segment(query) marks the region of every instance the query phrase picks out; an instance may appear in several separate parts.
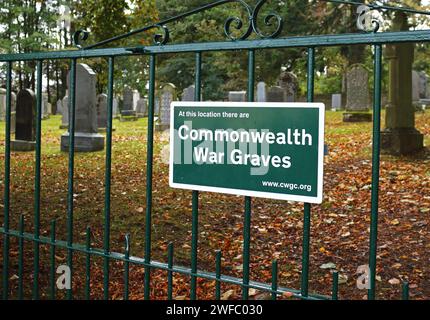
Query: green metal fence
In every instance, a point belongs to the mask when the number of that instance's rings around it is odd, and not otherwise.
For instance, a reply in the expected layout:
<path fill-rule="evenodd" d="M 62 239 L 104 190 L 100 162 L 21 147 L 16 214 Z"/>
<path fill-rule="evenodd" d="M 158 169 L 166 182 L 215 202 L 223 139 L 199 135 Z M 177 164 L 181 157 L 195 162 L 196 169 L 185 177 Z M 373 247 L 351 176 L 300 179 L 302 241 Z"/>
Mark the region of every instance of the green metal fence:
<path fill-rule="evenodd" d="M 221 299 L 221 282 L 241 286 L 243 299 L 248 299 L 249 288 L 253 288 L 270 293 L 273 300 L 287 292 L 300 299 L 337 299 L 338 274 L 334 271 L 332 297 L 309 293 L 309 264 L 311 204 L 304 204 L 301 274 L 301 289 L 295 289 L 278 286 L 278 263 L 274 261 L 272 267 L 272 284 L 257 282 L 250 280 L 250 257 L 252 198 L 244 197 L 243 246 L 243 266 L 242 279 L 221 274 L 221 251 L 215 252 L 216 272 L 199 271 L 197 263 L 199 219 L 199 192 L 192 191 L 192 219 L 191 268 L 173 265 L 173 244 L 168 244 L 168 263 L 151 260 L 151 248 L 152 184 L 154 153 L 154 104 L 157 56 L 169 53 L 195 53 L 195 100 L 200 100 L 202 61 L 206 52 L 242 50 L 248 52 L 248 101 L 254 101 L 255 73 L 255 54 L 257 50 L 289 48 L 307 48 L 307 100 L 312 103 L 314 96 L 314 80 L 316 48 L 334 46 L 363 45 L 373 46 L 374 68 L 373 143 L 371 210 L 369 259 L 370 277 L 369 299 L 375 299 L 375 286 L 378 213 L 382 63 L 382 47 L 387 44 L 411 42 L 430 42 L 430 31 L 376 32 L 380 25 L 374 21 L 374 31 L 350 34 L 317 35 L 282 38 L 277 38 L 282 30 L 282 18 L 275 13 L 265 17 L 266 21 L 276 21 L 275 31 L 268 35 L 263 34 L 257 25 L 258 14 L 267 0 L 262 0 L 253 8 L 241 0 L 220 0 L 183 14 L 111 39 L 83 48 L 79 43 L 87 38 L 88 34 L 82 30 L 73 35 L 78 50 L 0 55 L 0 63 L 7 63 L 6 129 L 4 167 L 4 219 L 0 232 L 3 236 L 3 250 L 2 299 L 10 298 L 9 273 L 11 238 L 18 238 L 18 298 L 24 298 L 22 278 L 23 268 L 24 242 L 32 243 L 34 256 L 32 299 L 40 299 L 39 277 L 40 273 L 40 245 L 47 245 L 50 249 L 50 298 L 55 299 L 55 259 L 56 249 L 67 249 L 67 264 L 73 272 L 73 255 L 78 252 L 86 256 L 85 298 L 90 298 L 90 279 L 91 257 L 101 257 L 103 261 L 103 282 L 104 298 L 109 299 L 110 273 L 110 261 L 124 261 L 124 299 L 129 298 L 129 265 L 139 265 L 145 267 L 144 290 L 145 300 L 150 298 L 151 270 L 166 270 L 168 275 L 167 284 L 168 299 L 172 298 L 173 275 L 178 274 L 190 276 L 190 299 L 196 299 L 197 278 L 216 281 L 214 298 Z M 145 252 L 144 258 L 130 256 L 130 236 L 126 236 L 125 252 L 120 253 L 110 251 L 110 233 L 112 134 L 112 118 L 115 58 L 122 56 L 149 56 L 149 108 L 147 137 Z M 106 149 L 104 222 L 104 248 L 92 248 L 89 228 L 85 244 L 73 243 L 74 205 L 73 201 L 75 152 L 74 148 L 76 68 L 78 59 L 103 58 L 108 60 L 108 117 Z M 47 60 L 69 59 L 71 69 L 69 101 L 69 146 L 67 217 L 67 234 L 65 239 L 56 239 L 56 224 L 53 220 L 49 237 L 41 236 L 40 227 L 40 209 L 42 105 L 42 63 Z M 10 229 L 11 101 L 13 64 L 20 61 L 35 61 L 37 73 L 36 157 L 34 187 L 34 233 L 24 233 L 24 218 L 20 218 L 18 231 Z M 180 44 L 167 44 L 169 36 L 168 24 L 227 3 L 238 3 L 247 10 L 249 21 L 243 21 L 238 18 L 230 18 L 226 21 L 224 30 L 230 41 Z M 97 49 L 110 43 L 151 29 L 159 29 L 164 34 L 155 36 L 155 44 L 151 46 Z M 369 9 L 376 10 L 403 11 L 407 13 L 429 15 L 430 13 L 411 9 L 368 4 Z M 244 33 L 235 40 L 231 30 L 233 23 L 243 24 Z M 328 2 L 358 6 L 363 3 L 349 1 L 324 0 Z M 408 287 L 406 282 L 403 289 L 403 298 L 408 298 Z M 71 288 L 67 293 L 67 299 L 73 299 Z M 255 39 L 247 40 L 253 34 Z"/>

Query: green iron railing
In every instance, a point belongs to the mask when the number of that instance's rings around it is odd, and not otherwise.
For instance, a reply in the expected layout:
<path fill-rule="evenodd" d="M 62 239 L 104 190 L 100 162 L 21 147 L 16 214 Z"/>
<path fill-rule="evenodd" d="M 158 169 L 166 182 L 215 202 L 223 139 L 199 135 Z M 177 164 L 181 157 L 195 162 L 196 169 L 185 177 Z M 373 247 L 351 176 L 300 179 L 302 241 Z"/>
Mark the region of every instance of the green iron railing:
<path fill-rule="evenodd" d="M 276 38 L 282 29 L 282 18 L 272 13 L 266 17 L 266 21 L 277 20 L 276 30 L 266 37 L 257 26 L 258 15 L 266 0 L 260 0 L 254 9 L 242 0 L 221 0 L 190 11 L 186 13 L 105 41 L 84 48 L 78 43 L 88 38 L 88 32 L 78 31 L 74 37 L 78 50 L 0 55 L 0 62 L 7 63 L 6 84 L 6 108 L 4 180 L 4 219 L 0 232 L 3 236 L 3 250 L 2 299 L 10 298 L 9 273 L 11 237 L 18 239 L 18 299 L 24 299 L 23 278 L 24 241 L 34 244 L 33 280 L 32 299 L 40 299 L 39 277 L 40 273 L 40 245 L 48 245 L 50 261 L 49 272 L 50 285 L 49 299 L 56 299 L 55 275 L 55 255 L 57 249 L 67 249 L 67 264 L 73 273 L 73 253 L 84 253 L 86 275 L 84 283 L 86 300 L 90 298 L 91 257 L 101 257 L 103 261 L 103 285 L 104 299 L 109 299 L 110 271 L 110 261 L 124 261 L 124 299 L 129 299 L 129 278 L 130 264 L 145 267 L 144 288 L 144 299 L 150 299 L 151 270 L 167 270 L 167 298 L 172 300 L 173 276 L 179 274 L 190 276 L 190 299 L 197 299 L 197 278 L 215 281 L 215 299 L 221 299 L 221 283 L 233 284 L 242 287 L 242 299 L 248 299 L 248 290 L 252 288 L 270 293 L 272 300 L 282 293 L 290 293 L 297 299 L 338 299 L 338 272 L 333 272 L 332 297 L 309 293 L 309 268 L 311 204 L 304 204 L 301 275 L 301 286 L 300 290 L 278 286 L 278 263 L 275 259 L 272 264 L 272 282 L 268 284 L 250 280 L 250 254 L 252 211 L 252 198 L 244 197 L 243 246 L 243 271 L 242 278 L 223 275 L 221 271 L 221 251 L 215 252 L 215 272 L 200 271 L 197 265 L 199 213 L 199 192 L 192 191 L 192 219 L 191 268 L 175 265 L 173 244 L 169 244 L 167 250 L 167 263 L 151 260 L 152 183 L 154 152 L 154 116 L 156 69 L 157 55 L 169 53 L 195 53 L 195 101 L 200 100 L 202 81 L 202 63 L 205 52 L 243 50 L 248 51 L 248 101 L 254 101 L 255 74 L 255 50 L 290 48 L 307 48 L 308 65 L 307 70 L 307 100 L 311 103 L 314 99 L 315 48 L 332 46 L 371 45 L 374 49 L 374 86 L 371 212 L 369 257 L 370 277 L 369 299 L 375 299 L 375 288 L 378 209 L 381 99 L 382 65 L 382 45 L 387 44 L 409 42 L 430 42 L 430 31 L 378 32 L 331 35 L 318 35 L 283 38 Z M 145 238 L 144 259 L 130 255 L 130 236 L 126 234 L 124 253 L 112 252 L 110 248 L 111 212 L 112 121 L 115 57 L 149 55 L 149 107 L 147 140 Z M 76 68 L 78 59 L 104 57 L 108 59 L 108 121 L 106 133 L 106 151 L 103 249 L 91 248 L 91 229 L 86 229 L 86 241 L 84 245 L 73 242 L 73 231 L 74 205 L 73 201 L 75 152 L 74 148 Z M 56 239 L 56 222 L 52 220 L 50 236 L 40 236 L 40 207 L 42 107 L 42 62 L 51 59 L 71 59 L 69 114 L 69 138 L 67 224 L 66 240 Z M 20 217 L 18 230 L 10 230 L 10 202 L 11 114 L 12 72 L 13 62 L 36 60 L 37 80 L 36 151 L 34 205 L 34 233 L 24 232 L 24 218 Z M 227 3 L 238 3 L 246 9 L 249 17 L 248 26 L 242 36 L 234 38 L 230 31 L 232 23 L 239 23 L 239 18 L 227 18 L 224 29 L 227 36 L 233 41 L 181 44 L 166 44 L 170 38 L 167 24 Z M 164 35 L 155 35 L 155 45 L 126 48 L 95 49 L 98 47 L 155 28 L 162 30 Z M 412 9 L 368 4 L 372 10 L 400 10 L 408 13 L 429 15 L 430 13 Z M 328 2 L 358 6 L 363 3 L 349 1 L 323 0 Z M 403 283 L 403 298 L 408 299 L 408 283 Z M 73 298 L 72 290 L 67 290 L 67 299 Z M 246 40 L 253 32 L 257 39 Z M 380 27 L 376 24 L 374 32 Z"/>

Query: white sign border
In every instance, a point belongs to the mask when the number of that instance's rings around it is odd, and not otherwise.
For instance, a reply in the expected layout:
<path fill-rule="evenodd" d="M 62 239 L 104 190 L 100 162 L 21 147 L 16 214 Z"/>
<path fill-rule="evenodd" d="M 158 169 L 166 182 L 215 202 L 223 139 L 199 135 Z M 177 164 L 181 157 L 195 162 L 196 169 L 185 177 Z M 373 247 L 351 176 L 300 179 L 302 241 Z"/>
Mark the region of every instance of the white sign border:
<path fill-rule="evenodd" d="M 170 126 L 170 136 L 169 134 L 170 144 L 169 171 L 169 187 L 198 191 L 222 193 L 243 196 L 257 197 L 261 198 L 293 201 L 318 204 L 321 204 L 323 200 L 323 188 L 324 148 L 325 104 L 316 102 L 308 103 L 299 103 L 291 102 L 287 103 L 271 102 L 218 102 L 214 101 L 208 102 L 192 102 L 176 101 L 171 103 Z M 317 188 L 317 196 L 313 197 L 278 193 L 255 191 L 229 188 L 202 186 L 204 185 L 194 185 L 177 183 L 173 182 L 174 144 L 174 116 L 176 107 L 227 107 L 262 108 L 266 107 L 299 108 L 306 108 L 319 109 L 318 167 Z"/>

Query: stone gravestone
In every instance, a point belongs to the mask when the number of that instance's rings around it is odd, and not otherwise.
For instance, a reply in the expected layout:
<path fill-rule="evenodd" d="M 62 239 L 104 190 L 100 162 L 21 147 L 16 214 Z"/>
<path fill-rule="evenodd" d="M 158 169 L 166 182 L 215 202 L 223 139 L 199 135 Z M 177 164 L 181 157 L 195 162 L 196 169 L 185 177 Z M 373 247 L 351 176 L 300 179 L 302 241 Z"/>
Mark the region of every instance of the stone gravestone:
<path fill-rule="evenodd" d="M 246 91 L 230 91 L 228 95 L 228 100 L 231 102 L 246 102 Z"/>
<path fill-rule="evenodd" d="M 66 95 L 62 101 L 62 124 L 60 125 L 60 129 L 66 129 L 68 128 L 69 120 L 69 101 L 67 93 Z"/>
<path fill-rule="evenodd" d="M 256 95 L 257 102 L 266 102 L 267 100 L 267 91 L 265 82 L 259 82 L 257 85 L 257 97 Z"/>
<path fill-rule="evenodd" d="M 35 150 L 35 142 L 36 120 L 36 97 L 33 91 L 29 89 L 19 91 L 17 98 L 16 125 L 15 140 L 11 142 L 11 149 L 14 151 L 31 151 Z"/>
<path fill-rule="evenodd" d="M 75 113 L 75 152 L 89 152 L 103 150 L 104 148 L 104 136 L 98 134 L 97 121 L 97 112 L 96 105 L 97 101 L 96 90 L 96 74 L 87 64 L 78 64 L 76 68 Z M 69 151 L 69 131 L 61 136 L 61 151 Z M 69 71 L 68 80 L 68 85 L 70 88 L 70 73 Z"/>
<path fill-rule="evenodd" d="M 98 129 L 102 129 L 102 130 L 107 128 L 107 102 L 108 98 L 106 94 L 101 94 L 97 96 L 97 103 L 96 107 L 97 111 L 97 125 Z"/>
<path fill-rule="evenodd" d="M 342 106 L 342 94 L 332 94 L 332 111 L 337 111 L 341 110 Z"/>
<path fill-rule="evenodd" d="M 284 91 L 281 87 L 277 86 L 273 86 L 272 88 L 271 86 L 267 92 L 267 102 L 285 102 L 285 98 Z"/>
<path fill-rule="evenodd" d="M 182 101 L 194 101 L 195 99 L 195 86 L 193 85 L 188 86 L 190 87 L 185 88 L 182 94 Z"/>
<path fill-rule="evenodd" d="M 160 115 L 160 99 L 157 97 L 155 97 L 154 100 L 154 116 L 157 117 Z"/>
<path fill-rule="evenodd" d="M 127 88 L 126 88 L 123 93 L 123 99 L 120 122 L 121 121 L 133 121 L 137 120 L 136 112 L 133 107 L 133 91 Z"/>
<path fill-rule="evenodd" d="M 420 79 L 419 86 L 419 95 L 420 99 L 427 99 L 428 97 L 427 91 L 428 77 L 426 73 L 424 72 L 419 72 Z"/>
<path fill-rule="evenodd" d="M 145 99 L 139 99 L 139 100 L 137 103 L 136 110 L 137 116 L 142 118 L 147 116 L 148 113 L 147 102 Z"/>
<path fill-rule="evenodd" d="M 343 115 L 343 122 L 368 122 L 372 121 L 372 116 L 369 112 L 370 94 L 368 84 L 369 75 L 368 72 L 362 64 L 356 64 L 351 66 L 346 75 L 346 86 L 347 92 L 346 111 Z"/>
<path fill-rule="evenodd" d="M 6 102 L 7 94 L 6 89 L 0 88 L 0 121 L 5 121 L 6 111 Z M 16 95 L 12 91 L 11 96 L 11 133 L 15 133 L 16 119 Z"/>
<path fill-rule="evenodd" d="M 140 92 L 139 94 L 138 90 L 133 90 L 133 110 L 137 110 L 137 104 L 140 99 Z"/>
<path fill-rule="evenodd" d="M 412 72 L 412 101 L 413 103 L 417 103 L 419 101 L 420 97 L 420 76 L 418 72 L 414 70 Z"/>
<path fill-rule="evenodd" d="M 56 104 L 56 112 L 57 116 L 59 113 L 61 116 L 63 107 L 62 104 L 62 100 L 58 100 Z"/>
<path fill-rule="evenodd" d="M 50 107 L 49 106 L 48 95 L 44 93 L 42 95 L 42 119 L 44 120 L 49 119 L 50 112 L 49 111 Z"/>
<path fill-rule="evenodd" d="M 282 88 L 284 91 L 284 101 L 287 102 L 295 102 L 299 85 L 298 80 L 296 75 L 295 75 L 291 72 L 286 71 L 282 71 L 279 77 L 278 84 L 278 86 Z"/>
<path fill-rule="evenodd" d="M 113 98 L 113 111 L 112 109 L 113 118 L 118 118 L 120 114 L 119 109 L 119 105 L 118 100 L 117 98 Z"/>
<path fill-rule="evenodd" d="M 176 98 L 176 88 L 173 84 L 169 83 L 161 87 L 160 100 L 160 111 L 159 118 L 157 122 L 156 129 L 158 131 L 163 131 L 170 128 L 170 120 L 171 104 Z"/>

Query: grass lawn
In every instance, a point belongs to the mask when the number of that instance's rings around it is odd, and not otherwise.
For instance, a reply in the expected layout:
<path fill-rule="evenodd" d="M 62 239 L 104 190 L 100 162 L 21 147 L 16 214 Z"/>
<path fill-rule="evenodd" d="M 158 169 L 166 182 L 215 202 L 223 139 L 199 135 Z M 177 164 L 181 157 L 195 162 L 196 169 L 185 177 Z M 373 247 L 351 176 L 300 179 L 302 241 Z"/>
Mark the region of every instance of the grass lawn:
<path fill-rule="evenodd" d="M 356 267 L 368 263 L 368 247 L 370 211 L 371 153 L 372 123 L 348 124 L 342 122 L 342 113 L 328 111 L 326 118 L 326 140 L 330 154 L 325 158 L 324 203 L 312 209 L 310 291 L 330 295 L 331 271 L 319 267 L 326 263 L 334 263 L 341 276 L 340 298 L 362 299 L 366 292 L 356 288 Z M 401 286 L 397 281 L 410 280 L 412 298 L 430 299 L 430 269 L 429 265 L 430 233 L 430 151 L 426 149 L 414 157 L 382 156 L 379 220 L 378 277 L 377 290 L 378 298 L 399 299 Z M 132 122 L 121 122 L 114 120 L 112 174 L 111 227 L 111 251 L 124 252 L 124 235 L 130 233 L 132 255 L 143 257 L 145 241 L 146 163 L 147 118 Z M 251 259 L 251 280 L 271 281 L 271 260 L 279 259 L 279 285 L 298 289 L 300 285 L 302 218 L 303 204 L 254 198 L 253 205 Z M 153 189 L 152 259 L 166 261 L 166 246 L 173 241 L 175 248 L 175 263 L 189 266 L 191 237 L 191 192 L 168 188 L 168 165 L 161 160 L 161 151 L 168 142 L 168 134 L 157 132 L 155 137 Z M 223 253 L 223 273 L 240 277 L 242 268 L 242 231 L 244 202 L 242 197 L 208 193 L 202 193 L 200 197 L 199 236 L 199 269 L 214 271 L 215 250 L 221 249 Z M 60 152 L 61 120 L 58 115 L 42 122 L 41 234 L 49 237 L 50 223 L 54 218 L 57 222 L 57 239 L 66 240 L 68 154 Z M 103 248 L 105 151 L 76 155 L 75 165 L 74 214 L 74 242 L 84 243 L 86 226 L 92 227 L 92 247 Z M 11 229 L 17 229 L 20 214 L 24 216 L 26 233 L 33 231 L 34 153 L 11 153 Z M 91 288 L 93 298 L 102 298 L 102 260 L 95 257 L 92 261 Z M 130 298 L 142 298 L 144 268 L 132 265 L 130 276 Z M 120 299 L 122 295 L 122 263 L 111 261 L 111 297 Z M 49 266 L 49 248 L 41 245 L 41 285 L 43 297 L 47 297 Z M 76 254 L 74 288 L 76 297 L 83 297 L 84 256 Z M 30 292 L 32 285 L 32 244 L 26 242 L 24 280 L 25 291 Z M 155 298 L 166 297 L 166 274 L 154 271 L 151 294 Z M 13 297 L 16 293 L 17 279 L 17 241 L 12 239 L 10 276 Z M 430 146 L 430 112 L 416 114 L 417 128 L 426 135 L 425 144 Z M 189 295 L 188 277 L 175 276 L 174 296 L 181 299 Z M 4 192 L 4 122 L 0 122 L 0 193 Z M 200 280 L 198 291 L 199 298 L 213 297 L 214 282 Z M 223 292 L 228 294 L 225 298 L 237 299 L 241 288 L 223 284 Z M 65 263 L 66 252 L 59 250 L 56 255 L 56 264 Z"/>

